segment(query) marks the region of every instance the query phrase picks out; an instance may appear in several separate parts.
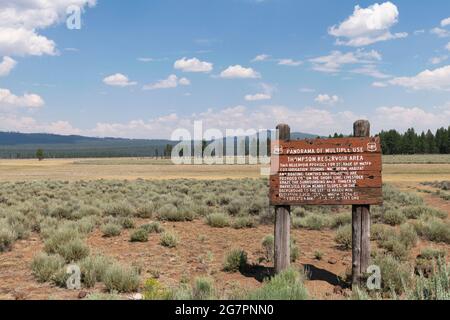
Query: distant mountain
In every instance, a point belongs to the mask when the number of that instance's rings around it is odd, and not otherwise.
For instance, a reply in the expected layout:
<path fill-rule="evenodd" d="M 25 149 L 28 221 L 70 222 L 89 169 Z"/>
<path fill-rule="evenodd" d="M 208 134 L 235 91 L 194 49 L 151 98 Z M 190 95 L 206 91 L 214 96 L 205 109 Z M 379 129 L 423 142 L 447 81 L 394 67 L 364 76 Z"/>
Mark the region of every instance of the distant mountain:
<path fill-rule="evenodd" d="M 37 149 L 43 149 L 47 158 L 71 158 L 94 157 L 150 157 L 163 155 L 167 145 L 175 146 L 178 142 L 164 139 L 135 139 L 113 138 L 101 138 L 72 135 L 63 135 L 36 133 L 0 132 L 0 158 L 34 158 Z M 301 133 L 291 133 L 292 139 L 297 139 L 316 138 L 316 135 Z"/>

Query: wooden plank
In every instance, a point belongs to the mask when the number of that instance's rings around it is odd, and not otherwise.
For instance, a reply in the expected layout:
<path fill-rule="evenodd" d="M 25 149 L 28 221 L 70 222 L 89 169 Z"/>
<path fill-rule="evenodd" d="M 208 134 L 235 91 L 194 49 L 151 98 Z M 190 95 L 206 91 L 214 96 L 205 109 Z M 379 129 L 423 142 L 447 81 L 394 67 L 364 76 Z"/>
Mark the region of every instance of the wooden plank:
<path fill-rule="evenodd" d="M 272 142 L 272 154 L 283 155 L 297 155 L 320 154 L 346 154 L 366 152 L 380 154 L 382 153 L 380 137 L 355 137 L 353 138 L 319 139 L 311 139 L 291 141 L 276 140 Z"/>
<path fill-rule="evenodd" d="M 301 194 L 294 193 L 286 199 L 287 198 L 280 198 L 279 194 L 276 189 L 271 189 L 270 204 L 274 205 L 331 205 L 329 204 L 338 205 L 365 205 L 369 204 L 376 205 L 380 205 L 383 203 L 383 199 L 382 188 L 355 188 L 352 192 L 353 197 L 361 197 L 359 198 L 342 198 L 337 194 L 333 196 L 329 196 L 325 198 L 320 198 L 317 196 L 313 199 L 309 200 L 304 198 Z"/>
<path fill-rule="evenodd" d="M 275 262 L 275 272 L 279 273 L 289 268 L 290 266 L 290 206 L 276 206 L 275 209 L 276 218 L 275 221 L 274 240 L 275 244 L 274 252 Z M 283 124 L 277 125 L 277 134 L 279 139 L 284 140 L 290 140 L 290 126 Z"/>
<path fill-rule="evenodd" d="M 352 282 L 354 286 L 360 286 L 362 283 L 363 277 L 370 263 L 370 205 L 358 205 L 356 202 L 352 207 L 352 241 L 353 245 L 352 258 Z M 354 137 L 370 137 L 370 122 L 363 120 L 354 122 Z"/>
<path fill-rule="evenodd" d="M 295 141 L 288 141 L 278 140 L 272 146 L 273 157 L 272 155 L 270 186 L 270 204 L 275 205 L 344 205 L 357 204 L 361 205 L 374 204 L 382 204 L 382 172 L 381 146 L 379 137 L 364 137 L 362 138 L 321 139 Z"/>
<path fill-rule="evenodd" d="M 286 206 L 277 206 L 276 209 L 275 236 L 275 270 L 277 274 L 290 267 L 290 263 L 290 207 Z"/>

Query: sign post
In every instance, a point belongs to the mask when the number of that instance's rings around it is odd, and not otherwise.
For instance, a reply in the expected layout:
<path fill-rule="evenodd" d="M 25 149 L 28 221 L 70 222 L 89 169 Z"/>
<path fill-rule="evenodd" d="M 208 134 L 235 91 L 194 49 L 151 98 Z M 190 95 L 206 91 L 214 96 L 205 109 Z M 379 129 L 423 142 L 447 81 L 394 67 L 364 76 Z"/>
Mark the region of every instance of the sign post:
<path fill-rule="evenodd" d="M 279 139 L 273 142 L 271 147 L 272 157 L 270 183 L 270 204 L 275 206 L 276 215 L 275 236 L 275 271 L 280 272 L 289 266 L 290 206 L 295 205 L 352 205 L 353 267 L 353 284 L 359 284 L 362 276 L 369 265 L 370 253 L 370 205 L 382 204 L 382 174 L 381 144 L 379 137 L 370 137 L 370 125 L 368 121 L 357 121 L 354 125 L 354 137 L 348 138 L 324 139 L 315 139 L 296 141 L 289 141 L 290 130 L 288 125 L 278 125 Z"/>
<path fill-rule="evenodd" d="M 275 272 L 279 273 L 289 268 L 290 264 L 290 205 L 282 205 L 280 206 L 275 206 L 275 232 L 274 238 L 275 246 L 274 250 Z M 279 140 L 288 141 L 290 140 L 290 127 L 285 124 L 281 124 L 277 126 L 277 137 Z"/>

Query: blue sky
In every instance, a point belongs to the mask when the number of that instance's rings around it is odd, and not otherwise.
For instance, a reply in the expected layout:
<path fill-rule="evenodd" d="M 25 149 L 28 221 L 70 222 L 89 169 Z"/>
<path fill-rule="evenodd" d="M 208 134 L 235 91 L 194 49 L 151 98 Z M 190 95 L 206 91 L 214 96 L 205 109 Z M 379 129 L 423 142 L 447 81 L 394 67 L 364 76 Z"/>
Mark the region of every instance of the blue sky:
<path fill-rule="evenodd" d="M 450 2 L 441 0 L 376 2 L 372 1 L 220 0 L 177 1 L 173 0 L 134 1 L 92 0 L 49 0 L 45 7 L 42 0 L 0 1 L 0 130 L 144 138 L 168 138 L 176 128 L 192 129 L 193 121 L 202 120 L 205 128 L 229 129 L 272 128 L 279 122 L 288 122 L 294 130 L 319 134 L 350 132 L 353 121 L 365 117 L 372 122 L 374 132 L 392 128 L 403 130 L 412 126 L 420 130 L 450 125 Z M 72 31 L 66 27 L 66 10 L 71 4 L 82 8 L 81 29 Z"/>

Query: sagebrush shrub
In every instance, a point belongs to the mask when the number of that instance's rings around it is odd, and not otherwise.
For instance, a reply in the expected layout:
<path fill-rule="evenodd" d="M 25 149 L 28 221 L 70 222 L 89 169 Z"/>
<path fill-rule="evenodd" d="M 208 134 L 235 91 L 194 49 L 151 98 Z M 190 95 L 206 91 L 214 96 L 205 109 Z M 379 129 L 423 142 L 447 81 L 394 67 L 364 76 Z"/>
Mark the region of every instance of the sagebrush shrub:
<path fill-rule="evenodd" d="M 250 300 L 307 300 L 309 296 L 308 292 L 303 283 L 304 277 L 301 273 L 291 268 L 277 275 L 265 282 L 262 287 L 250 293 L 247 298 Z"/>
<path fill-rule="evenodd" d="M 249 217 L 245 216 L 243 217 L 239 217 L 234 220 L 232 224 L 232 227 L 235 229 L 254 228 L 256 226 L 256 222 L 254 218 L 253 217 Z"/>
<path fill-rule="evenodd" d="M 213 281 L 211 278 L 201 277 L 195 279 L 193 289 L 193 293 L 192 295 L 194 300 L 211 300 L 215 299 L 215 290 Z"/>
<path fill-rule="evenodd" d="M 5 225 L 0 224 L 0 253 L 3 252 L 10 250 L 12 245 L 16 239 L 16 235 L 14 233 L 10 228 Z"/>
<path fill-rule="evenodd" d="M 179 240 L 177 235 L 173 233 L 169 232 L 165 232 L 161 234 L 160 240 L 160 244 L 163 246 L 170 248 L 175 248 L 178 244 L 178 242 Z"/>
<path fill-rule="evenodd" d="M 268 235 L 263 239 L 261 244 L 264 250 L 264 258 L 269 262 L 273 261 L 274 255 L 274 236 L 272 235 Z"/>
<path fill-rule="evenodd" d="M 339 247 L 345 250 L 351 249 L 352 247 L 352 226 L 350 225 L 346 225 L 338 228 L 336 232 L 335 238 L 335 242 L 339 245 Z"/>
<path fill-rule="evenodd" d="M 143 229 L 149 233 L 161 233 L 165 230 L 164 229 L 158 222 L 151 222 L 153 223 L 143 225 L 139 228 Z"/>
<path fill-rule="evenodd" d="M 115 223 L 107 223 L 107 224 L 102 226 L 101 229 L 101 231 L 104 237 L 115 237 L 120 235 L 122 231 L 122 226 Z"/>
<path fill-rule="evenodd" d="M 145 229 L 139 228 L 141 229 L 138 229 L 131 234 L 130 239 L 131 242 L 147 242 L 148 240 L 148 233 Z"/>
<path fill-rule="evenodd" d="M 236 272 L 240 270 L 246 266 L 247 264 L 247 256 L 246 252 L 241 249 L 234 249 L 227 253 L 224 263 L 223 268 L 224 271 L 229 272 Z"/>
<path fill-rule="evenodd" d="M 227 227 L 230 225 L 230 221 L 228 216 L 226 214 L 220 213 L 212 213 L 206 217 L 206 221 L 209 226 L 216 228 L 222 228 Z"/>
<path fill-rule="evenodd" d="M 107 270 L 113 263 L 112 259 L 100 255 L 88 256 L 79 263 L 82 279 L 83 284 L 88 288 L 94 287 L 97 282 L 102 282 L 105 276 Z"/>
<path fill-rule="evenodd" d="M 394 226 L 402 224 L 406 219 L 406 218 L 402 211 L 393 209 L 390 209 L 385 212 L 383 216 L 383 222 L 390 225 Z"/>
<path fill-rule="evenodd" d="M 412 272 L 411 268 L 409 264 L 404 262 L 400 262 L 393 257 L 393 256 L 389 254 L 384 255 L 380 254 L 373 259 L 373 264 L 379 266 L 381 270 L 382 280 L 382 290 L 386 292 L 394 291 L 398 294 L 403 294 L 405 286 L 410 286 L 412 279 Z"/>
<path fill-rule="evenodd" d="M 139 288 L 140 280 L 139 276 L 136 271 L 131 268 L 122 266 L 116 263 L 109 266 L 105 272 L 103 281 L 108 291 L 113 292 L 126 293 L 135 292 Z"/>
<path fill-rule="evenodd" d="M 34 276 L 36 277 L 39 282 L 46 282 L 50 281 L 55 274 L 66 264 L 64 258 L 58 255 L 49 255 L 45 253 L 40 253 L 34 257 L 31 264 L 31 268 Z"/>

